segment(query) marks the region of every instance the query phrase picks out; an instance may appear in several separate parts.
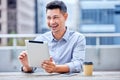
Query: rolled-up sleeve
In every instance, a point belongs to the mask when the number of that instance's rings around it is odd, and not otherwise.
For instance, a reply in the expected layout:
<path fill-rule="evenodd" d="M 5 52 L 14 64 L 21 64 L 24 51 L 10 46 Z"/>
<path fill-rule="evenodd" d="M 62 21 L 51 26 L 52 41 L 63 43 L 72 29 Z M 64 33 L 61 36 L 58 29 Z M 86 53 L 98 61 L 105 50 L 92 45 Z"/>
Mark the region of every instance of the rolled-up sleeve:
<path fill-rule="evenodd" d="M 67 63 L 67 64 L 69 68 L 71 73 L 74 72 L 82 72 L 82 67 L 85 57 L 85 51 L 86 41 L 84 36 L 80 36 L 78 39 L 78 40 L 75 45 L 73 51 L 72 58 L 71 62 Z"/>

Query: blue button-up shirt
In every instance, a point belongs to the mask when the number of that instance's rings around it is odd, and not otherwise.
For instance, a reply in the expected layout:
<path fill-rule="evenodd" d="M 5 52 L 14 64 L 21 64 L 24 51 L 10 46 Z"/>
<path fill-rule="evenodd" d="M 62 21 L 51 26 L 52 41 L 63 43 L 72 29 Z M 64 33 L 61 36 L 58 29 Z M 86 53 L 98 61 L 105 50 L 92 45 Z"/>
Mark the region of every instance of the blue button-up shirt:
<path fill-rule="evenodd" d="M 85 37 L 81 34 L 77 32 L 71 31 L 68 29 L 67 29 L 64 35 L 60 40 L 56 40 L 53 36 L 51 32 L 52 31 L 42 34 L 34 39 L 36 40 L 34 41 L 44 41 L 48 42 L 49 50 L 49 52 L 56 64 L 64 64 L 68 65 L 68 66 L 70 70 L 70 72 L 81 72 L 82 70 L 82 66 L 85 56 L 85 46 L 86 44 Z"/>

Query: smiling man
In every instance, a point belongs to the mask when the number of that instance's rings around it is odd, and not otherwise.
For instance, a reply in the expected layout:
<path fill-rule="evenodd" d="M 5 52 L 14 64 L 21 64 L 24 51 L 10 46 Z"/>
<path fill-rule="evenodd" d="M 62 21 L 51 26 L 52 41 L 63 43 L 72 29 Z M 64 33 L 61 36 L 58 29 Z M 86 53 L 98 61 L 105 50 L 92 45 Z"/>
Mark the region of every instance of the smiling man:
<path fill-rule="evenodd" d="M 46 6 L 46 14 L 48 27 L 49 27 L 51 31 L 45 33 L 35 38 L 35 41 L 44 41 L 48 42 L 49 50 L 49 52 L 51 56 L 49 60 L 44 60 L 42 64 L 40 64 L 45 71 L 49 73 L 66 73 L 81 72 L 82 70 L 82 66 L 84 61 L 85 55 L 85 47 L 86 43 L 85 38 L 83 35 L 78 32 L 76 32 L 69 30 L 65 24 L 66 21 L 68 16 L 67 9 L 67 8 L 64 2 L 62 1 L 60 1 L 56 0 L 58 1 L 53 1 L 48 3 Z M 28 63 L 27 55 L 25 51 L 24 51 L 19 55 L 19 59 L 23 66 L 22 69 L 23 72 L 32 72 L 36 69 L 29 66 Z M 40 53 L 42 53 L 41 51 Z"/>

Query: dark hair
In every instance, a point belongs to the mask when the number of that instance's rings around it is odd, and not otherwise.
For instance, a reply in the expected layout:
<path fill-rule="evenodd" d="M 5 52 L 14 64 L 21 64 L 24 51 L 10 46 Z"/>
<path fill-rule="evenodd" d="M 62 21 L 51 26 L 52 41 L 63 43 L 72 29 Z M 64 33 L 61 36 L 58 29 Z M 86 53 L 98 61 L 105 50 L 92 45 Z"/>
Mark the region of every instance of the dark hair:
<path fill-rule="evenodd" d="M 46 9 L 46 13 L 48 9 L 57 9 L 57 8 L 61 10 L 62 12 L 66 13 L 67 12 L 67 8 L 64 2 L 62 1 L 60 1 L 56 0 L 58 1 L 53 1 L 47 4 Z"/>

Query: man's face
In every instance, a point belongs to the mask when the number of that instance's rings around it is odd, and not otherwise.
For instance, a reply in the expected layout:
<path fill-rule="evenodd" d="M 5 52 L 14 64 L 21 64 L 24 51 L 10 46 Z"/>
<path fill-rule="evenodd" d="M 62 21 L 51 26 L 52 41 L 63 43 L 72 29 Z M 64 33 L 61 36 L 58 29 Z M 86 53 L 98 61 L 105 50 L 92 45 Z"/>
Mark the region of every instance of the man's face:
<path fill-rule="evenodd" d="M 64 14 L 59 10 L 61 9 L 48 9 L 46 14 L 47 16 L 47 23 L 53 33 L 58 32 L 64 28 L 65 26 L 65 22 L 67 18 L 67 13 L 64 13 Z"/>

